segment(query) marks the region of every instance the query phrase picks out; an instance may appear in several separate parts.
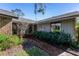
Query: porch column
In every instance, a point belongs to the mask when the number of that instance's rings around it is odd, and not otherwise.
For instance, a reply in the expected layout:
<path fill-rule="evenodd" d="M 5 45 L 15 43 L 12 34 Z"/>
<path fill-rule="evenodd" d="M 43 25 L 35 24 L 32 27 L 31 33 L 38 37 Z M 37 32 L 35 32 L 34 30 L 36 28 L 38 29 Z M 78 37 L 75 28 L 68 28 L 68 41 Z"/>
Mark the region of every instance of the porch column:
<path fill-rule="evenodd" d="M 32 24 L 32 32 L 34 32 L 34 24 Z"/>
<path fill-rule="evenodd" d="M 52 30 L 52 23 L 50 23 L 50 33 Z"/>

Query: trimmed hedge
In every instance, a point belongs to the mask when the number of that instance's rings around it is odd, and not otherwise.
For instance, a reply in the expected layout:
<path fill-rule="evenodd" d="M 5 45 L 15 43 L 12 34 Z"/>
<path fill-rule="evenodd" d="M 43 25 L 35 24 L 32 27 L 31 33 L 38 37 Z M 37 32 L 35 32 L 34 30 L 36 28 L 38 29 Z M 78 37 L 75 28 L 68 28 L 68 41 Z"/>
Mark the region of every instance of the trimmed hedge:
<path fill-rule="evenodd" d="M 1 52 L 3 50 L 5 50 L 12 47 L 13 46 L 14 46 L 18 45 L 22 43 L 22 42 L 21 38 L 20 40 L 18 36 L 14 35 L 8 36 L 9 35 L 0 34 L 0 48 Z"/>
<path fill-rule="evenodd" d="M 52 44 L 54 43 L 58 44 L 62 44 L 65 45 L 63 44 L 68 45 L 72 42 L 70 41 L 72 41 L 71 36 L 70 34 L 66 34 L 62 32 L 47 32 L 37 31 L 32 33 L 33 37 L 45 42 Z"/>

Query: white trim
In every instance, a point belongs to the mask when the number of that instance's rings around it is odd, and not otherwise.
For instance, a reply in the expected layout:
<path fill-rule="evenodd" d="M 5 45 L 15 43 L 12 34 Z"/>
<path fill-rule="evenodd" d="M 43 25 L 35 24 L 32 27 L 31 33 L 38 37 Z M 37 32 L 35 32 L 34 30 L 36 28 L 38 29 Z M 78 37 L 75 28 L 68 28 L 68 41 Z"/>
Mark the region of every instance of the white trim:
<path fill-rule="evenodd" d="M 38 23 L 49 22 L 58 21 L 63 19 L 64 21 L 64 17 L 66 19 L 67 18 L 71 18 L 69 17 L 73 18 L 74 15 L 75 17 L 79 16 L 79 11 L 74 11 L 76 12 L 72 12 L 64 14 L 57 16 L 55 16 L 45 19 L 35 22 L 38 24 Z"/>

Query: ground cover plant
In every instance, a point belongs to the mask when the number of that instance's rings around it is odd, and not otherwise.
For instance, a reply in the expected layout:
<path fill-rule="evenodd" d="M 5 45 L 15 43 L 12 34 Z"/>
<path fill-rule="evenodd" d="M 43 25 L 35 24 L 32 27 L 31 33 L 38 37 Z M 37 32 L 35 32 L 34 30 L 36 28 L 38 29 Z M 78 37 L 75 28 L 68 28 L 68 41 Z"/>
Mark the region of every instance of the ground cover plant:
<path fill-rule="evenodd" d="M 13 46 L 14 46 L 18 45 L 22 43 L 22 41 L 19 37 L 15 35 L 11 35 L 9 36 L 4 34 L 0 34 L 0 51 L 5 50 L 12 47 Z"/>

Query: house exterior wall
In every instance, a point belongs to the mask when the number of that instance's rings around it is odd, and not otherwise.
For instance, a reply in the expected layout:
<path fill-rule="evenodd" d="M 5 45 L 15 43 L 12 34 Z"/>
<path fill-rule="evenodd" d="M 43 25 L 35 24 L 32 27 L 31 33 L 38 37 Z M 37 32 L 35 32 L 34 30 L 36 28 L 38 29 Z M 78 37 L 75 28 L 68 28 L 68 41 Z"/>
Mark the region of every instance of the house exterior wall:
<path fill-rule="evenodd" d="M 61 31 L 67 33 L 71 34 L 71 36 L 76 37 L 74 36 L 75 34 L 75 19 L 71 19 L 73 20 L 65 20 L 61 22 Z"/>
<path fill-rule="evenodd" d="M 0 28 L 0 33 L 10 35 L 12 34 L 12 22 L 10 22 L 4 26 Z"/>
<path fill-rule="evenodd" d="M 11 35 L 12 33 L 12 18 L 11 17 L 2 15 L 1 17 L 0 15 L 0 33 L 3 34 Z"/>
<path fill-rule="evenodd" d="M 66 33 L 71 34 L 72 37 L 75 38 L 75 32 L 76 34 L 75 29 L 75 19 L 69 19 L 71 20 L 66 20 L 60 21 L 61 25 L 61 31 Z M 38 24 L 37 27 L 37 31 L 43 31 L 50 32 L 51 30 L 51 25 L 48 23 L 44 24 Z"/>
<path fill-rule="evenodd" d="M 51 28 L 50 23 L 45 23 L 47 24 L 38 24 L 37 27 L 37 31 L 43 31 L 50 32 L 51 30 Z"/>

